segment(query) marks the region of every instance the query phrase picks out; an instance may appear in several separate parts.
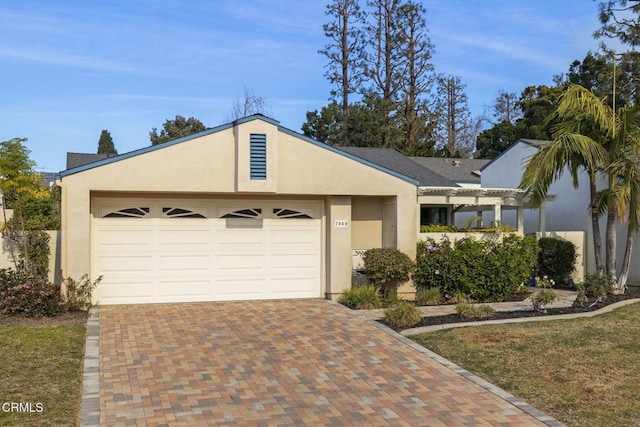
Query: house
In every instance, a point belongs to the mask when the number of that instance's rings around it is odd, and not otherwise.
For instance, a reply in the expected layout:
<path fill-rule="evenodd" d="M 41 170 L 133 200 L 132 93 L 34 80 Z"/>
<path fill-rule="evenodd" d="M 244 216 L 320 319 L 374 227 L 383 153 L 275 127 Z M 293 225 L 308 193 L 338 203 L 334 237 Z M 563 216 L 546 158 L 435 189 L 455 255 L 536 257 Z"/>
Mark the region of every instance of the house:
<path fill-rule="evenodd" d="M 58 183 L 62 189 L 62 223 L 61 266 L 64 277 L 104 276 L 93 297 L 100 304 L 114 304 L 327 297 L 335 299 L 351 285 L 353 251 L 379 247 L 396 248 L 414 258 L 422 212 L 420 205 L 440 205 L 478 202 L 490 192 L 491 209 L 518 204 L 519 193 L 463 188 L 399 153 L 341 149 L 322 144 L 281 126 L 277 121 L 257 114 L 190 136 L 62 170 Z"/>
<path fill-rule="evenodd" d="M 577 247 L 580 254 L 576 265 L 577 271 L 574 280 L 580 280 L 586 274 L 595 273 L 595 258 L 593 248 L 593 231 L 588 207 L 589 203 L 589 180 L 585 171 L 578 172 L 578 187 L 574 188 L 573 179 L 567 170 L 550 187 L 546 201 L 539 209 L 529 209 L 526 204 L 523 218 L 524 232 L 557 237 L 572 241 Z M 526 139 L 521 139 L 510 145 L 507 149 L 481 169 L 481 179 L 482 187 L 492 187 L 499 185 L 515 188 L 519 186 L 523 174 L 529 160 L 546 141 Z M 624 240 L 626 236 L 626 225 L 619 224 L 617 228 L 618 236 L 618 248 L 617 258 L 620 263 L 624 253 Z M 640 262 L 632 262 L 629 284 L 637 284 L 640 280 Z M 508 214 L 503 217 L 503 223 L 514 224 L 515 218 Z M 604 218 L 599 225 L 604 239 Z M 598 183 L 599 190 L 607 185 L 602 181 Z M 638 256 L 637 250 L 633 256 Z"/>

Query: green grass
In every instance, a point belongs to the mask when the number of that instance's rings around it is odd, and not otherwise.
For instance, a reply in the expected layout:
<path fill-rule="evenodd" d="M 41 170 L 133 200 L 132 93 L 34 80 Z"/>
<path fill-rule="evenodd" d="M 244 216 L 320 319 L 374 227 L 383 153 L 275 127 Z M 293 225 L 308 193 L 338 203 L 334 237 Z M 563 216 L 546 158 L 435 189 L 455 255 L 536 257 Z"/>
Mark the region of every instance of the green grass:
<path fill-rule="evenodd" d="M 8 326 L 0 328 L 0 405 L 6 402 L 31 403 L 34 410 L 36 403 L 42 404 L 42 412 L 26 413 L 4 412 L 0 406 L 0 426 L 77 426 L 81 396 L 82 364 L 85 335 L 85 328 L 78 326 Z"/>
<path fill-rule="evenodd" d="M 640 364 L 637 359 L 640 354 L 640 302 L 606 314 L 587 319 L 469 327 L 429 333 L 411 337 L 417 342 L 492 383 L 504 389 L 571 426 L 637 426 L 640 419 Z"/>

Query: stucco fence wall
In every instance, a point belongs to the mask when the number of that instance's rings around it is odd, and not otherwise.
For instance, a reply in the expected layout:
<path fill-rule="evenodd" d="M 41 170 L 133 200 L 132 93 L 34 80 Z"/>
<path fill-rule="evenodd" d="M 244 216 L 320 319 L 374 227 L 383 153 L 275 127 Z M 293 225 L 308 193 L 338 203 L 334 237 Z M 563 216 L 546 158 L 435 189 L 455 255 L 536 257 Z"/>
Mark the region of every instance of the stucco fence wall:
<path fill-rule="evenodd" d="M 55 230 L 51 231 L 46 231 L 50 238 L 49 243 L 49 248 L 50 252 L 49 259 L 49 281 L 60 284 L 62 280 L 60 272 L 61 272 L 60 253 L 61 255 L 60 244 L 60 237 L 61 233 L 60 230 Z M 10 268 L 14 268 L 14 264 L 12 260 L 11 254 L 8 248 L 8 242 L 3 236 L 0 240 L 1 241 L 0 250 L 0 269 Z"/>

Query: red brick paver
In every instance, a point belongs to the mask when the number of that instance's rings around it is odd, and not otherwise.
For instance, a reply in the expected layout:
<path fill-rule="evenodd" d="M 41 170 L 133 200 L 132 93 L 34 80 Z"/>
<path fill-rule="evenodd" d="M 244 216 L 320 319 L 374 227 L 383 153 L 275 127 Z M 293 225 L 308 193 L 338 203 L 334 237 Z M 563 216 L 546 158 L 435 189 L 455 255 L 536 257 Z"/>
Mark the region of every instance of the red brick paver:
<path fill-rule="evenodd" d="M 543 425 L 535 418 L 359 317 L 330 302 L 321 300 L 203 303 L 163 305 L 108 306 L 100 307 L 100 425 L 194 426 L 205 425 L 305 426 L 309 425 L 426 426 L 518 426 Z"/>

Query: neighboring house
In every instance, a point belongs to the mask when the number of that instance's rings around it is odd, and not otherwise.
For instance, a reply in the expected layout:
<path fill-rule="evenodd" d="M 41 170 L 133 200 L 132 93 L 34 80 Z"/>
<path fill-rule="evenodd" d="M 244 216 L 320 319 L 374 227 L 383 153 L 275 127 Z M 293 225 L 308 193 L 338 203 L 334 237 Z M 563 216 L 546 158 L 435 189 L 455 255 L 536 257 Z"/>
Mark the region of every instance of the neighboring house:
<path fill-rule="evenodd" d="M 104 276 L 93 295 L 96 302 L 106 304 L 297 298 L 337 297 L 351 285 L 353 250 L 383 247 L 396 248 L 414 258 L 422 210 L 418 206 L 443 206 L 452 211 L 456 205 L 488 202 L 492 210 L 504 205 L 515 205 L 521 194 L 514 190 L 504 192 L 482 189 L 465 189 L 396 152 L 332 148 L 279 125 L 278 121 L 256 114 L 185 138 L 76 166 L 61 172 L 59 184 L 62 188 L 62 270 L 64 277 Z"/>
<path fill-rule="evenodd" d="M 525 209 L 524 218 L 524 230 L 526 234 L 539 232 L 551 235 L 564 236 L 567 232 L 578 231 L 584 233 L 584 239 L 580 242 L 573 242 L 584 248 L 584 272 L 589 273 L 595 273 L 595 265 L 593 247 L 593 237 L 591 219 L 588 209 L 589 201 L 589 181 L 586 172 L 582 171 L 578 174 L 578 188 L 574 188 L 572 176 L 566 171 L 550 187 L 547 199 L 541 209 Z M 503 185 L 509 187 L 518 187 L 529 160 L 538 150 L 540 146 L 548 141 L 521 139 L 511 145 L 501 154 L 483 167 L 481 171 L 482 187 L 493 187 L 497 185 Z M 634 251 L 636 262 L 632 262 L 629 284 L 637 284 L 640 280 L 640 258 L 638 251 Z M 624 242 L 626 238 L 626 224 L 617 226 L 618 234 L 618 261 L 621 262 L 624 252 Z M 507 213 L 503 218 L 503 222 L 513 224 L 515 219 Z M 604 242 L 605 221 L 603 217 L 601 221 L 601 234 Z M 605 182 L 599 182 L 598 188 L 604 188 Z"/>

